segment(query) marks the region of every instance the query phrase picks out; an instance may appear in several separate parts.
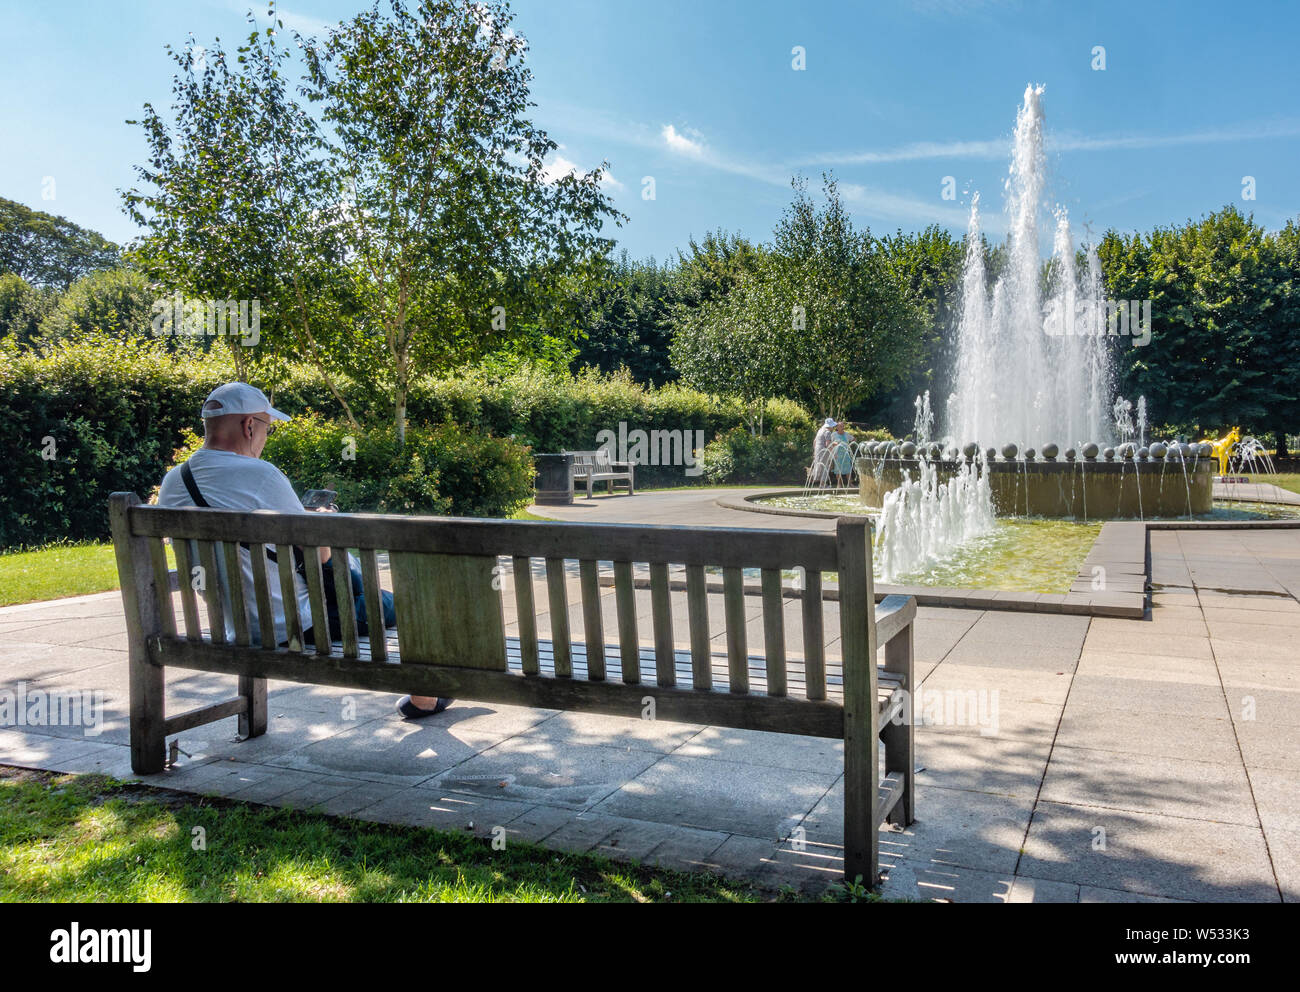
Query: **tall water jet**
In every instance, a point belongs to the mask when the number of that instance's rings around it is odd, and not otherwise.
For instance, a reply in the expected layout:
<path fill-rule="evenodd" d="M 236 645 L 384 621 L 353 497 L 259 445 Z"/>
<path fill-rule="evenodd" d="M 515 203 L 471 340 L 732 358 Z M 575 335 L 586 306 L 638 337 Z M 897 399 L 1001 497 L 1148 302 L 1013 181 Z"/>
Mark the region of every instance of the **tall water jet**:
<path fill-rule="evenodd" d="M 1007 262 L 990 295 L 986 285 L 978 195 L 972 204 L 964 272 L 953 389 L 946 408 L 945 436 L 953 442 L 1041 444 L 1052 441 L 1076 444 L 1111 439 L 1109 416 L 1113 389 L 1105 325 L 1104 286 L 1095 249 L 1087 252 L 1087 272 L 1078 273 L 1069 218 L 1064 209 L 1057 209 L 1049 289 L 1045 299 L 1040 280 L 1039 224 L 1045 181 L 1042 86 L 1028 86 L 1016 120 L 1012 159 L 1005 188 L 1008 229 Z"/>

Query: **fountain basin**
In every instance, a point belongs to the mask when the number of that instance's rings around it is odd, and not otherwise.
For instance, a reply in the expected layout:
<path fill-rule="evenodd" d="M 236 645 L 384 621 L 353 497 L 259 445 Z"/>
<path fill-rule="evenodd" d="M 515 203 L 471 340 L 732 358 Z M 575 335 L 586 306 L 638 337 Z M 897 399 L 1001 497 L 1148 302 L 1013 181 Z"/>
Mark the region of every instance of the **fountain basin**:
<path fill-rule="evenodd" d="M 1209 513 L 1213 507 L 1212 484 L 1214 465 L 1212 459 L 1199 459 L 1186 463 L 1174 461 L 997 461 L 986 464 L 995 512 L 1000 516 L 1026 516 L 1085 519 L 1138 519 L 1154 517 L 1175 518 Z M 901 485 L 904 470 L 915 480 L 919 471 L 918 459 L 888 458 L 859 458 L 856 463 L 859 475 L 861 501 L 868 506 L 882 506 L 885 494 Z M 942 482 L 955 475 L 962 463 L 955 461 L 933 462 Z"/>

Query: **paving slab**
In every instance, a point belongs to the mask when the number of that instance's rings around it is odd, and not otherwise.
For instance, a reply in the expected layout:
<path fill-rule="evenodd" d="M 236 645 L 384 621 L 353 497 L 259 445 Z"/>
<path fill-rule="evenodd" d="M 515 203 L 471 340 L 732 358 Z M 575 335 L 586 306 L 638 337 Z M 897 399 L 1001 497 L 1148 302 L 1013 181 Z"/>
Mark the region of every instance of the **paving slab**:
<path fill-rule="evenodd" d="M 1239 761 L 1220 763 L 1173 758 L 1146 757 L 1130 753 L 1057 745 L 1053 750 L 1039 798 L 1046 802 L 1171 815 L 1247 825 L 1258 825 L 1259 819 L 1247 774 Z"/>
<path fill-rule="evenodd" d="M 1279 901 L 1279 893 L 1260 827 L 1233 825 L 1186 818 L 1040 802 L 1035 810 L 1018 871 L 1032 876 L 1148 895 L 1207 902 Z"/>
<path fill-rule="evenodd" d="M 673 754 L 659 761 L 597 805 L 598 812 L 702 829 L 744 833 L 750 836 L 778 838 L 783 824 L 810 811 L 832 785 L 837 775 Z"/>

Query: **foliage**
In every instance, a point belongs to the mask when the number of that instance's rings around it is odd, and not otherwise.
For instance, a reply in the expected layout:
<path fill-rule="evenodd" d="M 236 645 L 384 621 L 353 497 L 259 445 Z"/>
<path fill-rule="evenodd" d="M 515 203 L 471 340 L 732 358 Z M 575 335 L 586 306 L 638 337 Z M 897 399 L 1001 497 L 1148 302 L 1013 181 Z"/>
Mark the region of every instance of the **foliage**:
<path fill-rule="evenodd" d="M 313 415 L 302 415 L 281 426 L 268 441 L 263 457 L 283 471 L 298 490 L 325 488 L 338 490 L 340 506 L 348 510 L 409 514 L 448 514 L 461 516 L 506 517 L 527 505 L 532 499 L 534 474 L 530 449 L 516 442 L 447 424 L 429 428 L 411 424 L 404 445 L 398 445 L 395 424 L 360 430 Z"/>
<path fill-rule="evenodd" d="M 11 343 L 27 343 L 35 339 L 40 322 L 57 306 L 60 295 L 58 290 L 47 287 L 35 287 L 14 272 L 0 273 L 0 340 L 8 338 Z"/>
<path fill-rule="evenodd" d="M 148 232 L 131 254 L 136 265 L 168 296 L 177 293 L 190 299 L 258 301 L 260 320 L 256 342 L 251 334 L 224 337 L 241 377 L 250 378 L 252 365 L 273 366 L 290 356 L 312 363 L 348 417 L 352 412 L 333 382 L 333 370 L 350 349 L 352 302 L 344 257 L 340 210 L 343 196 L 324 160 L 325 144 L 315 119 L 294 101 L 289 70 L 293 53 L 279 42 L 277 29 L 254 30 L 231 57 L 217 41 L 196 60 L 193 44 L 167 50 L 176 65 L 170 123 L 149 103 L 139 121 L 149 146 L 148 163 L 135 169 L 145 188 L 123 192 L 125 211 Z"/>
<path fill-rule="evenodd" d="M 148 492 L 156 485 L 179 438 L 180 425 L 195 423 L 201 402 L 214 387 L 230 377 L 220 365 L 172 355 L 153 343 L 126 343 L 106 336 L 52 346 L 46 356 L 14 349 L 0 361 L 0 418 L 13 428 L 0 433 L 0 459 L 6 467 L 6 499 L 0 501 L 0 547 L 43 544 L 58 539 L 79 540 L 102 537 L 107 533 L 107 495 L 114 491 Z"/>
<path fill-rule="evenodd" d="M 1149 346 L 1120 350 L 1120 389 L 1126 395 L 1146 395 L 1148 409 L 1172 427 L 1198 435 L 1240 425 L 1247 433 L 1271 430 L 1282 436 L 1300 419 L 1300 283 L 1294 221 L 1277 235 L 1269 236 L 1259 225 L 1232 206 L 1181 227 L 1158 228 L 1146 235 L 1108 233 L 1099 247 L 1109 297 L 1124 300 L 1151 300 L 1152 337 Z"/>
<path fill-rule="evenodd" d="M 156 297 L 141 274 L 127 268 L 113 268 L 94 272 L 80 278 L 60 297 L 39 326 L 39 337 L 45 341 L 77 339 L 103 334 L 123 340 L 150 336 L 153 303 Z"/>
<path fill-rule="evenodd" d="M 769 397 L 785 395 L 804 401 L 820 416 L 844 416 L 848 410 L 910 374 L 923 350 L 926 319 L 904 275 L 892 264 L 886 248 L 866 231 L 856 231 L 839 197 L 835 181 L 825 179 L 826 206 L 818 210 L 800 180 L 795 181 L 795 199 L 776 229 L 773 243 L 725 292 L 709 297 L 693 308 L 679 303 L 674 312 L 673 363 L 686 383 L 703 390 L 737 395 L 755 411 L 748 419 L 752 430 L 761 434 L 762 420 L 756 413 Z"/>
<path fill-rule="evenodd" d="M 31 209 L 17 202 L 0 197 L 0 273 L 15 273 L 33 286 L 67 288 L 79 277 L 96 270 L 111 267 L 117 263 L 120 248 L 97 233 L 83 228 L 64 218 Z"/>
<path fill-rule="evenodd" d="M 902 274 L 892 265 L 886 249 L 866 230 L 855 230 L 831 177 L 824 179 L 825 206 L 818 210 L 801 183 L 795 183 L 796 197 L 775 231 L 774 249 L 780 268 L 779 286 L 789 304 L 785 307 L 788 319 L 792 305 L 800 307 L 798 322 L 792 322 L 787 358 L 795 386 L 793 396 L 806 401 L 819 416 L 844 417 L 849 409 L 908 376 L 922 355 L 927 319 Z"/>
<path fill-rule="evenodd" d="M 798 430 L 787 427 L 779 427 L 762 436 L 756 436 L 743 428 L 735 428 L 707 445 L 701 460 L 705 480 L 711 484 L 756 484 L 803 485 L 811 462 L 813 433 L 808 430 Z"/>

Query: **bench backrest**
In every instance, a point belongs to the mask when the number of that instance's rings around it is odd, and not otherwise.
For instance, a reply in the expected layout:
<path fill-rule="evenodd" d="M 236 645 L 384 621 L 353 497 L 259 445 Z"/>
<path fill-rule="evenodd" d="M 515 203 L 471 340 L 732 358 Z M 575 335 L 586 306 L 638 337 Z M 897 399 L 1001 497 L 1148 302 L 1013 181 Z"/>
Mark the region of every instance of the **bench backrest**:
<path fill-rule="evenodd" d="M 609 472 L 614 471 L 608 450 L 604 448 L 588 451 L 564 452 L 574 456 L 573 469 L 579 474 Z"/>
<path fill-rule="evenodd" d="M 463 698 L 635 714 L 644 695 L 654 695 L 661 718 L 829 737 L 842 737 L 846 700 L 876 698 L 876 638 L 868 521 L 862 517 L 841 517 L 834 533 L 765 529 L 645 526 L 349 514 L 247 512 L 140 505 L 135 494 L 114 494 L 111 507 L 122 582 L 137 582 L 138 600 L 159 603 L 157 620 L 144 619 L 137 647 L 173 665 L 243 672 L 226 658 L 245 659 L 260 674 L 293 678 L 289 660 L 309 670 L 330 658 L 314 675 L 342 684 L 388 688 L 402 685 L 391 669 L 440 669 Z M 316 549 L 329 546 L 337 561 L 353 548 L 360 559 L 367 603 L 380 601 L 379 554 L 387 551 L 398 624 L 396 660 L 390 657 L 384 632 L 372 623 L 367 644 L 358 636 L 346 569 L 335 570 L 342 631 L 341 645 L 317 637 L 316 660 L 276 648 L 265 569 L 254 569 L 255 589 L 246 597 L 235 556 L 245 541 L 255 561 L 273 547 L 279 560 L 267 581 L 280 580 L 289 635 L 301 638 L 303 624 L 293 593 L 293 547 L 303 550 L 313 617 L 325 616 L 324 581 Z M 824 646 L 822 572 L 838 572 L 841 665 L 827 666 Z M 505 571 L 498 557 L 509 559 L 517 618 L 516 668 L 512 670 L 502 599 Z M 785 627 L 787 601 L 801 600 L 802 656 L 787 657 Z M 539 642 L 534 562 L 542 578 L 551 628 L 550 651 Z M 183 629 L 171 606 L 164 538 L 170 538 L 176 557 Z M 597 562 L 612 562 L 613 616 L 606 618 Z M 232 583 L 225 601 L 233 605 L 234 643 L 227 645 L 220 582 Z M 674 617 L 671 590 L 684 587 L 686 617 Z M 761 596 L 745 596 L 745 569 L 756 570 Z M 711 653 L 720 620 L 725 631 L 725 663 Z M 711 615 L 707 593 L 721 588 L 721 616 Z M 197 565 L 208 579 L 197 592 L 187 579 Z M 570 608 L 583 630 L 577 638 L 570 629 Z M 649 585 L 649 602 L 638 604 L 637 589 Z M 206 605 L 209 624 L 200 625 L 199 596 Z M 684 565 L 684 577 L 670 578 L 669 565 Z M 636 577 L 633 564 L 648 564 L 648 576 Z M 784 573 L 798 569 L 803 590 Z M 253 646 L 255 629 L 266 648 Z M 757 601 L 762 615 L 748 615 Z"/>

